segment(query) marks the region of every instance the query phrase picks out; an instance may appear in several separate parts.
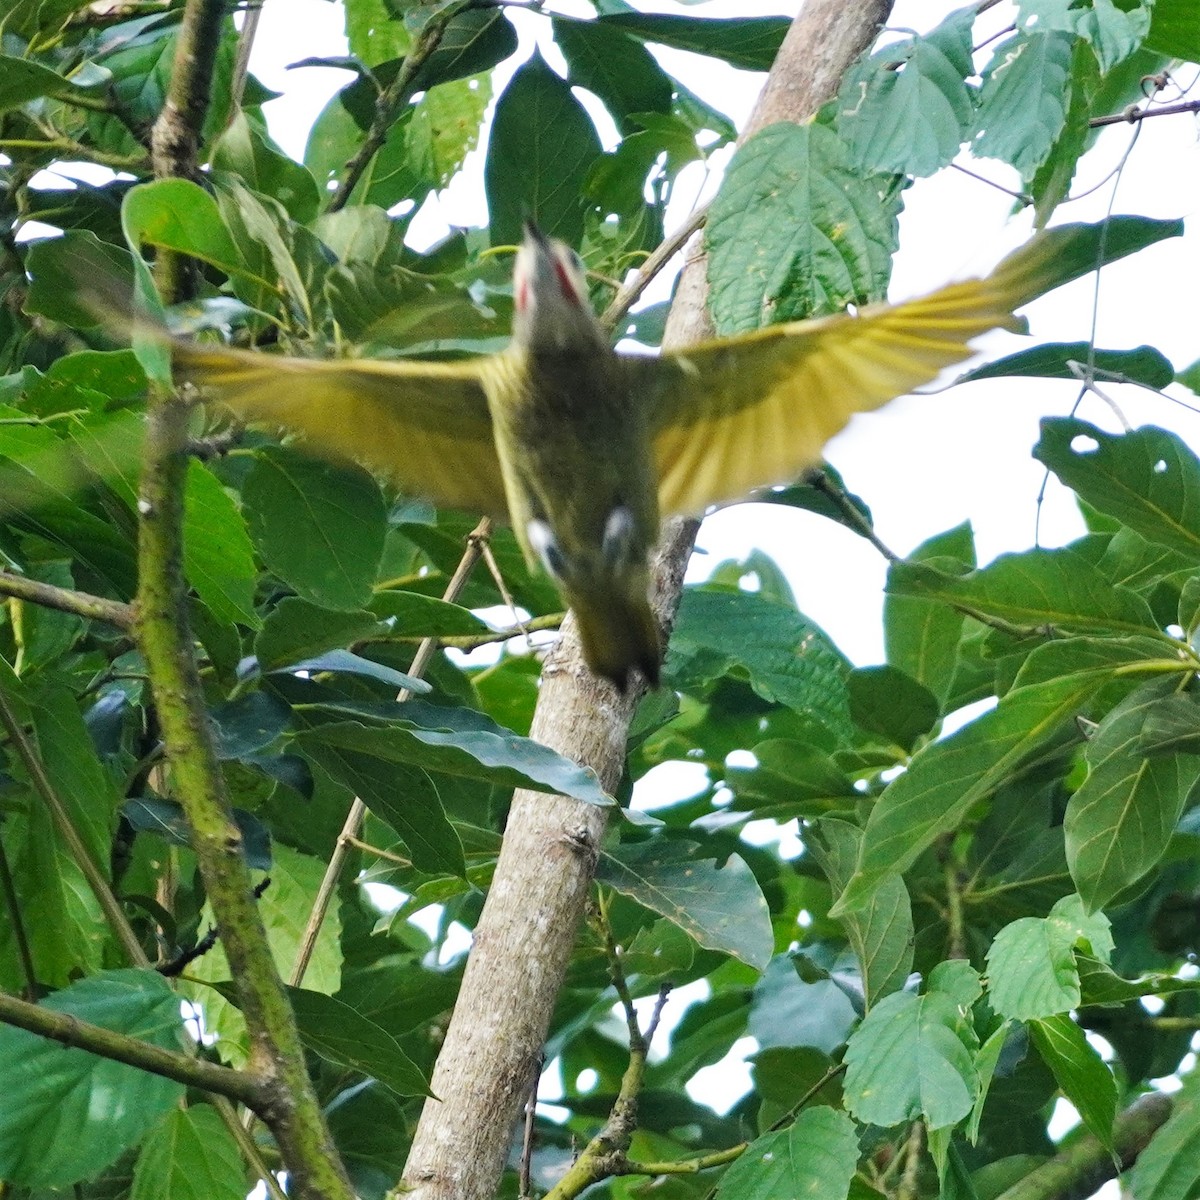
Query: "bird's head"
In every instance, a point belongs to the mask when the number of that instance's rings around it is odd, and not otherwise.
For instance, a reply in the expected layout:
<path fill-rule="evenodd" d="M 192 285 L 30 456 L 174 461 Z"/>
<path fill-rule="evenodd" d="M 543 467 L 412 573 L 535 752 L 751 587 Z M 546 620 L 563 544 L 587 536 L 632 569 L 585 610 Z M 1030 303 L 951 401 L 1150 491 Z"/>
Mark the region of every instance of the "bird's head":
<path fill-rule="evenodd" d="M 571 353 L 608 346 L 608 340 L 590 306 L 582 261 L 571 247 L 556 239 L 547 238 L 532 221 L 526 221 L 522 245 L 517 253 L 514 271 L 514 341 L 526 349 L 548 353 Z"/>

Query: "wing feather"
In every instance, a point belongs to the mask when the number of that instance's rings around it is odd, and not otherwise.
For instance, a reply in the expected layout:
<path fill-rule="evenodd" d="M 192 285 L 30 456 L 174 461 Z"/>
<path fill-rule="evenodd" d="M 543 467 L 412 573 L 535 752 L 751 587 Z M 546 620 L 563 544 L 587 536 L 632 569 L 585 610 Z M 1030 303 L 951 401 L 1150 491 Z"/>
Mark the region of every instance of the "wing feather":
<path fill-rule="evenodd" d="M 507 509 L 484 386 L 488 359 L 448 363 L 411 360 L 322 360 L 287 357 L 172 340 L 173 361 L 180 375 L 197 385 L 242 421 L 279 427 L 301 434 L 315 454 L 366 465 L 389 475 L 400 488 L 442 504 L 505 518 Z"/>
<path fill-rule="evenodd" d="M 709 506 L 735 500 L 763 486 L 789 482 L 820 461 L 825 444 L 855 413 L 868 411 L 935 379 L 943 369 L 969 357 L 971 340 L 992 328 L 1020 329 L 1023 325 L 1011 312 L 1041 289 L 1016 268 L 1015 256 L 988 279 L 956 283 L 905 304 L 870 306 L 854 316 L 847 314 L 769 327 L 744 336 L 714 340 L 654 359 L 629 357 L 625 361 L 633 376 L 632 390 L 650 409 L 659 479 L 660 508 L 664 514 L 699 514 Z"/>

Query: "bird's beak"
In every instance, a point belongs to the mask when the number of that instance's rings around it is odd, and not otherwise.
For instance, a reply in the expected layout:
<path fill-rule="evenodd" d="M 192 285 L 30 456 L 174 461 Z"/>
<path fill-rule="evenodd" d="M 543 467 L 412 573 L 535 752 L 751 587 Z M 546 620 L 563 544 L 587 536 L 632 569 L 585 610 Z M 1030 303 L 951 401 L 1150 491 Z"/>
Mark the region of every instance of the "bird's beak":
<path fill-rule="evenodd" d="M 523 244 L 529 248 L 538 250 L 544 253 L 548 252 L 549 244 L 546 236 L 532 219 L 527 218 L 523 224 Z"/>

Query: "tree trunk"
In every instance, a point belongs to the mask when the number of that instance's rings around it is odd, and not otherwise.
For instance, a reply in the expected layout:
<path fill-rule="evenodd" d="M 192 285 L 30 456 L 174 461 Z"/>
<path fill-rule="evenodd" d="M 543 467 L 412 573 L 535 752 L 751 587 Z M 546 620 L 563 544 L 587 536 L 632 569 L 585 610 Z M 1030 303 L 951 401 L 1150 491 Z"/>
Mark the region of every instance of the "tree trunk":
<path fill-rule="evenodd" d="M 534 1082 L 534 1072 L 587 900 L 598 846 L 609 814 L 604 810 L 561 797 L 519 790 L 514 798 L 494 879 L 479 921 L 457 1004 L 433 1075 L 431 1099 L 424 1106 L 406 1168 L 403 1187 L 413 1200 L 485 1200 L 494 1195 L 509 1151 L 515 1119 Z M 834 93 L 845 71 L 872 42 L 890 10 L 890 0 L 810 0 L 790 28 L 742 139 L 779 120 L 805 121 Z M 594 679 L 583 665 L 571 620 L 546 664 L 531 736 L 595 771 L 609 791 L 620 779 L 634 702 Z M 669 318 L 664 346 L 684 346 L 707 336 L 705 261 L 697 243 L 686 265 Z M 698 522 L 676 520 L 665 526 L 655 570 L 655 608 L 666 625 L 674 615 Z"/>

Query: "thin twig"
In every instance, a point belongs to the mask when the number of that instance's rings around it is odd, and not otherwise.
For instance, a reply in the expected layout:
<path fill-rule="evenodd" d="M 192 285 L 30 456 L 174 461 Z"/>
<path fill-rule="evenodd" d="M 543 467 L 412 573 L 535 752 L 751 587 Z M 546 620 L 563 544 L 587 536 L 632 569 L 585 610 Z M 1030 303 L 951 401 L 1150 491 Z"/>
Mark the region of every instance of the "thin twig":
<path fill-rule="evenodd" d="M 874 546 L 888 562 L 894 564 L 899 563 L 904 560 L 879 539 L 870 523 L 859 509 L 853 504 L 845 491 L 833 483 L 826 472 L 818 468 L 807 473 L 805 481 L 832 502 L 851 527 Z"/>
<path fill-rule="evenodd" d="M 18 898 L 8 858 L 2 840 L 0 840 L 0 887 L 9 916 L 9 920 L 23 975 L 25 998 L 32 1003 L 37 997 L 37 978 Z"/>
<path fill-rule="evenodd" d="M 352 803 L 322 879 L 305 927 L 289 980 L 292 986 L 300 986 L 314 951 L 317 938 L 335 893 L 339 879 L 350 850 L 358 839 L 367 811 L 366 803 L 356 797 Z M 443 594 L 443 599 L 450 602 L 457 600 L 480 557 L 492 527 L 491 519 L 484 517 L 468 537 L 463 555 Z M 437 639 L 427 638 L 419 646 L 407 674 L 419 679 L 424 673 L 438 646 Z M 406 688 L 399 693 L 399 700 L 407 700 L 412 694 Z"/>
<path fill-rule="evenodd" d="M 1132 105 L 1122 112 L 1089 119 L 1088 123 L 1090 128 L 1095 128 L 1124 123 L 1133 124 L 1152 117 L 1200 112 L 1200 99 L 1164 106 L 1160 108 L 1142 108 Z"/>
<path fill-rule="evenodd" d="M 233 104 L 234 109 L 240 107 L 244 93 L 248 72 L 249 61 L 262 16 L 262 4 L 252 4 L 245 7 L 243 22 L 239 35 L 231 85 Z"/>
<path fill-rule="evenodd" d="M 538 1087 L 542 1070 L 544 1066 L 544 1054 L 540 1054 L 535 1060 L 529 1095 L 525 1107 L 522 1147 L 519 1168 L 519 1200 L 527 1200 L 531 1195 L 531 1172 Z"/>
<path fill-rule="evenodd" d="M 0 721 L 29 776 L 34 789 L 48 809 L 56 827 L 104 913 L 110 928 L 122 946 L 128 960 L 138 966 L 148 966 L 148 960 L 113 891 L 75 826 L 65 804 L 57 792 L 38 754 L 4 693 L 0 690 Z"/>
<path fill-rule="evenodd" d="M 925 1127 L 923 1120 L 917 1120 L 912 1123 L 904 1151 L 905 1165 L 900 1184 L 897 1190 L 897 1200 L 916 1200 L 919 1195 L 919 1174 L 921 1155 L 924 1144 Z"/>
<path fill-rule="evenodd" d="M 376 101 L 374 117 L 361 145 L 345 166 L 345 171 L 328 205 L 328 212 L 338 211 L 348 203 L 355 188 L 373 158 L 386 141 L 389 132 L 400 114 L 417 90 L 417 77 L 421 68 L 439 46 L 450 21 L 461 12 L 473 6 L 474 0 L 464 0 L 434 15 L 426 22 L 392 82 L 381 92 Z"/>
<path fill-rule="evenodd" d="M 644 261 L 632 280 L 620 288 L 600 318 L 601 324 L 611 331 L 626 314 L 652 280 L 704 223 L 711 207 L 707 204 L 696 209 L 678 230 L 666 238 Z"/>

